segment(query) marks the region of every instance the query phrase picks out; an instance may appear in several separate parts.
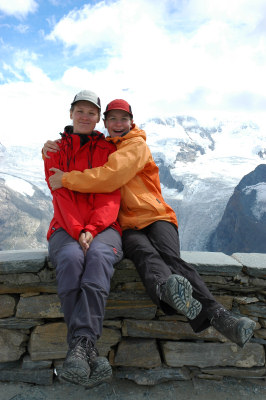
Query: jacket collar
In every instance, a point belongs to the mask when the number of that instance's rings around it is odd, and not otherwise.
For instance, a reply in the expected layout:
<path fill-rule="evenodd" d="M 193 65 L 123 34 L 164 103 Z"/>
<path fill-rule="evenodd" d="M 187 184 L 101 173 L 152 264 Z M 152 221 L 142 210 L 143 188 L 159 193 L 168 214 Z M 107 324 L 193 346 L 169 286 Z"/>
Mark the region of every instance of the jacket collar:
<path fill-rule="evenodd" d="M 146 141 L 146 135 L 145 131 L 141 130 L 137 125 L 133 124 L 133 126 L 131 130 L 126 134 L 122 136 L 118 136 L 113 138 L 109 136 L 105 139 L 109 141 L 110 141 L 115 144 L 119 143 L 121 142 L 132 138 L 141 137 Z"/>

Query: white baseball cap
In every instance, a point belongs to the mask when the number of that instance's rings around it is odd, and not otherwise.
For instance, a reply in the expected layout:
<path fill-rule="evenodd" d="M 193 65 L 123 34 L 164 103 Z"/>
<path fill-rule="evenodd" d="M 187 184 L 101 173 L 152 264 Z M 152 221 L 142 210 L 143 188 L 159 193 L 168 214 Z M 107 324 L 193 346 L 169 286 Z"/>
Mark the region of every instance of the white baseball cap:
<path fill-rule="evenodd" d="M 100 99 L 97 95 L 97 94 L 91 91 L 87 90 L 84 90 L 75 95 L 74 99 L 71 104 L 71 106 L 77 102 L 80 101 L 87 101 L 92 103 L 96 106 L 101 110 L 101 104 Z"/>

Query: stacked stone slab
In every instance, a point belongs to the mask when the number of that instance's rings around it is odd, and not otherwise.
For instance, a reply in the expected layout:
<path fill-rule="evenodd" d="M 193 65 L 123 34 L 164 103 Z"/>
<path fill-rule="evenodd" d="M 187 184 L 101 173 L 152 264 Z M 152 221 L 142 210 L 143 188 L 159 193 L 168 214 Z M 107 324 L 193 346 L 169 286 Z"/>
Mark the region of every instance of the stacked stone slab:
<path fill-rule="evenodd" d="M 236 314 L 246 315 L 256 321 L 256 329 L 253 339 L 242 349 L 228 341 L 211 327 L 197 335 L 193 331 L 183 315 L 167 316 L 153 304 L 147 295 L 134 266 L 130 260 L 125 259 L 116 265 L 105 315 L 103 334 L 97 345 L 101 355 L 108 357 L 117 378 L 132 380 L 141 385 L 152 385 L 171 380 L 188 380 L 194 377 L 209 379 L 221 379 L 225 376 L 266 379 L 265 353 L 266 337 L 266 254 L 235 254 L 228 256 L 222 253 L 182 252 L 181 257 L 196 268 L 217 300 Z M 18 381 L 46 385 L 52 384 L 56 376 L 56 370 L 62 363 L 67 351 L 66 328 L 58 299 L 54 268 L 48 260 L 47 251 L 40 250 L 30 251 L 0 251 L 0 381 Z"/>

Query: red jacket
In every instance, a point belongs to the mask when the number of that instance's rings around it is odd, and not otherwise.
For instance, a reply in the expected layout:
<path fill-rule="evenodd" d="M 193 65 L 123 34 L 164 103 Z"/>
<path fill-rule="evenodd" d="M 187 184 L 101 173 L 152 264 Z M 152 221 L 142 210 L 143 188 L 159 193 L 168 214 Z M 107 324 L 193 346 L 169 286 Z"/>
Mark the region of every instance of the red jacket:
<path fill-rule="evenodd" d="M 111 226 L 121 233 L 121 229 L 117 221 L 120 204 L 120 190 L 105 194 L 101 193 L 96 194 L 75 192 L 64 188 L 52 191 L 48 179 L 54 172 L 48 171 L 52 166 L 66 172 L 77 170 L 82 171 L 85 169 L 102 166 L 108 159 L 109 154 L 116 150 L 115 146 L 105 140 L 104 135 L 99 132 L 95 131 L 90 135 L 86 136 L 87 143 L 82 146 L 80 145 L 81 135 L 71 133 L 71 129 L 67 127 L 59 144 L 60 151 L 53 153 L 49 152 L 50 158 L 45 158 L 45 173 L 46 181 L 51 191 L 53 197 L 54 215 L 49 227 L 47 235 L 47 241 L 53 232 L 61 227 L 71 235 L 74 239 L 78 240 L 80 235 L 81 231 L 89 231 L 93 237 L 108 227 Z"/>

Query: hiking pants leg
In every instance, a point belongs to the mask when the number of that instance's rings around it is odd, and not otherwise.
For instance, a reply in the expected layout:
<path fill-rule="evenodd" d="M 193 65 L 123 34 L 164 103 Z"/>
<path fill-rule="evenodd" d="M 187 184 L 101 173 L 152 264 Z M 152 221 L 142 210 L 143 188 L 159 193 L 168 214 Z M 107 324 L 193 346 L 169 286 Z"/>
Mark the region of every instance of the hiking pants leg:
<path fill-rule="evenodd" d="M 87 336 L 94 344 L 101 335 L 106 302 L 110 289 L 110 281 L 113 274 L 113 264 L 119 261 L 122 257 L 122 253 L 121 238 L 117 231 L 109 228 L 96 236 L 93 240 L 87 252 L 85 258 L 79 243 L 73 239 L 64 231 L 68 245 L 57 252 L 56 263 L 56 270 L 58 285 L 58 294 L 60 298 L 65 318 L 68 328 L 68 342 L 72 337 L 79 336 Z M 57 246 L 51 244 L 49 252 L 53 255 L 52 247 L 59 247 L 62 237 L 61 233 L 57 238 Z"/>
<path fill-rule="evenodd" d="M 160 295 L 159 291 L 160 285 L 166 282 L 171 273 L 169 266 L 165 263 L 157 250 L 152 244 L 147 235 L 145 229 L 139 230 L 133 230 L 129 229 L 124 231 L 122 236 L 124 255 L 133 261 L 148 294 L 156 305 L 160 307 Z"/>
<path fill-rule="evenodd" d="M 83 272 L 84 264 L 84 255 L 79 243 L 75 240 L 64 230 L 60 228 L 50 237 L 48 247 L 50 260 L 56 269 L 57 291 L 61 303 L 61 307 L 68 330 L 68 342 L 70 339 L 69 324 L 79 297 L 80 287 L 80 283 Z"/>
<path fill-rule="evenodd" d="M 202 310 L 198 316 L 193 320 L 189 321 L 194 331 L 198 332 L 210 326 L 209 320 L 214 311 L 221 306 L 215 299 L 196 270 L 190 265 L 180 258 L 178 231 L 174 225 L 166 221 L 158 221 L 141 230 L 142 231 L 156 252 L 152 252 L 161 259 L 151 267 L 150 263 L 151 259 L 144 260 L 146 257 L 144 252 L 141 268 L 147 270 L 140 275 L 146 280 L 145 287 L 154 286 L 148 290 L 152 300 L 156 291 L 154 287 L 155 276 L 158 276 L 157 268 L 163 266 L 164 272 L 168 274 L 165 280 L 156 283 L 160 285 L 165 282 L 171 274 L 177 274 L 185 277 L 191 283 L 193 290 L 193 297 L 202 303 Z M 129 258 L 128 245 L 132 233 L 128 233 L 123 239 L 125 251 L 125 255 Z M 174 312 L 171 307 L 160 301 L 160 305 L 164 312 L 170 314 Z M 130 256 L 137 258 L 131 250 Z M 142 258 L 140 253 L 138 258 Z M 150 293 L 154 293 L 152 297 Z M 154 303 L 158 304 L 158 301 Z"/>
<path fill-rule="evenodd" d="M 210 319 L 216 309 L 221 307 L 209 290 L 199 274 L 195 268 L 180 258 L 179 246 L 178 232 L 175 226 L 166 221 L 157 221 L 149 226 L 147 235 L 155 248 L 156 248 L 164 261 L 169 265 L 172 274 L 177 274 L 183 276 L 191 283 L 193 290 L 193 297 L 199 301 L 202 305 L 202 311 L 195 319 L 190 321 L 192 327 L 197 333 L 210 325 Z M 176 246 L 173 244 L 177 243 Z"/>

